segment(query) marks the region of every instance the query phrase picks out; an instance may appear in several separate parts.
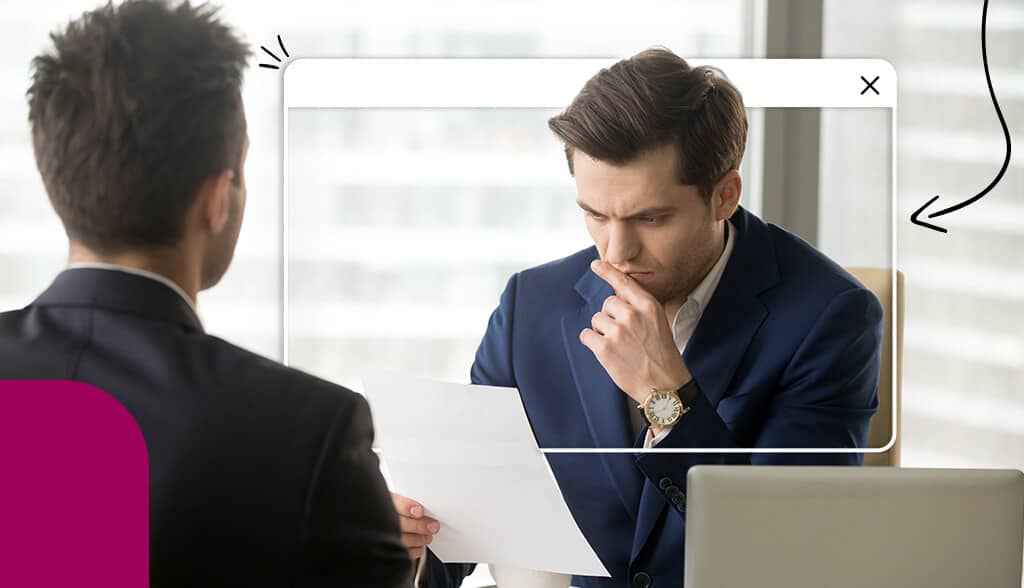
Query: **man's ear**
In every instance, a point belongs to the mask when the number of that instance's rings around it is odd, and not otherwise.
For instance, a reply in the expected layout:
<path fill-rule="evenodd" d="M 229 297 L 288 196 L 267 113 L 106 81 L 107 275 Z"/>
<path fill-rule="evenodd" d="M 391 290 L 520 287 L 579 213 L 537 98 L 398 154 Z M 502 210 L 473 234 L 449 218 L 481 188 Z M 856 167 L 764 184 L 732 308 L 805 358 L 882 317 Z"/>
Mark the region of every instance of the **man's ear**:
<path fill-rule="evenodd" d="M 231 211 L 231 188 L 233 184 L 235 173 L 231 170 L 225 170 L 220 173 L 210 177 L 202 184 L 197 200 L 200 216 L 206 226 L 215 234 L 220 233 L 228 223 Z"/>
<path fill-rule="evenodd" d="M 716 222 L 717 221 L 728 219 L 734 214 L 739 205 L 742 188 L 742 178 L 737 170 L 730 170 L 718 181 L 713 190 L 711 202 Z"/>

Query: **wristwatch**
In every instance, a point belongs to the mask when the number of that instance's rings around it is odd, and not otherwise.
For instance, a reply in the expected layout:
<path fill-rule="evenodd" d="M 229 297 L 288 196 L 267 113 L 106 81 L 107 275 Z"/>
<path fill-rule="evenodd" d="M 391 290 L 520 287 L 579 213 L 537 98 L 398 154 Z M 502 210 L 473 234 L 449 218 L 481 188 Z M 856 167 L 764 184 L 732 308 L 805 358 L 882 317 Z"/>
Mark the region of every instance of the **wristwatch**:
<path fill-rule="evenodd" d="M 649 424 L 654 427 L 663 428 L 674 426 L 682 416 L 692 409 L 684 403 L 680 396 L 681 391 L 688 399 L 694 395 L 686 393 L 692 389 L 696 390 L 696 384 L 691 380 L 678 390 L 653 388 L 645 401 L 637 405 L 637 408 L 642 410 Z"/>

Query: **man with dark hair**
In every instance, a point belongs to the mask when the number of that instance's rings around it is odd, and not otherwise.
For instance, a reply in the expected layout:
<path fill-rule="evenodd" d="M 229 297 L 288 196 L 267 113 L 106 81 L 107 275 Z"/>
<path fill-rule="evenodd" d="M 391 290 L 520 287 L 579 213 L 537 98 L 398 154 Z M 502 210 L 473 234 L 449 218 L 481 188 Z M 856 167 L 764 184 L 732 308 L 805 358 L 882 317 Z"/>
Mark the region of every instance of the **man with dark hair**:
<path fill-rule="evenodd" d="M 70 239 L 69 266 L 38 299 L 22 310 L 0 314 L 0 379 L 73 379 L 97 386 L 118 399 L 136 418 L 147 444 L 150 467 L 151 586 L 402 586 L 410 581 L 409 557 L 400 543 L 400 528 L 371 446 L 373 432 L 368 405 L 360 395 L 260 357 L 205 333 L 195 309 L 197 293 L 216 284 L 229 266 L 241 226 L 246 197 L 243 169 L 248 143 L 240 86 L 250 51 L 209 7 L 155 0 L 131 0 L 91 11 L 52 36 L 53 50 L 36 58 L 28 99 L 34 149 L 45 187 Z"/>
<path fill-rule="evenodd" d="M 740 92 L 714 69 L 691 66 L 667 50 L 652 48 L 595 74 L 565 111 L 548 122 L 563 143 L 593 247 L 512 276 L 489 323 L 471 372 L 473 383 L 517 387 L 541 447 L 610 448 L 864 448 L 871 416 L 876 412 L 883 310 L 872 294 L 835 263 L 794 235 L 764 222 L 739 206 L 742 183 L 738 170 L 746 142 L 747 120 Z M 860 464 L 862 454 L 619 453 L 615 454 L 552 454 L 547 457 L 572 513 L 613 578 L 574 578 L 573 586 L 682 587 L 687 470 L 695 464 Z M 457 586 L 473 566 L 442 564 L 426 547 L 442 522 L 423 517 L 423 504 L 393 495 L 411 555 L 424 557 L 421 586 Z"/>

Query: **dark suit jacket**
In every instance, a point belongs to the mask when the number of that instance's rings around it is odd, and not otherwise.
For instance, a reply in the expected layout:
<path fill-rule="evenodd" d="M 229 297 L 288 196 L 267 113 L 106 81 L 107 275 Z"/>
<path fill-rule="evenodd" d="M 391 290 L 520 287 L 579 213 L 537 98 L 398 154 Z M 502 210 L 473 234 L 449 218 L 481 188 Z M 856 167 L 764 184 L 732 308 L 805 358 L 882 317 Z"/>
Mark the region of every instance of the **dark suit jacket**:
<path fill-rule="evenodd" d="M 871 416 L 876 411 L 883 309 L 873 295 L 835 263 L 792 234 L 768 224 L 741 208 L 732 218 L 736 239 L 733 252 L 683 356 L 701 392 L 686 415 L 659 444 L 658 448 L 864 448 Z M 579 335 L 614 291 L 588 267 L 598 253 L 591 247 L 566 258 L 519 273 L 510 279 L 478 350 L 471 374 L 473 383 L 517 387 L 541 447 L 631 447 L 643 445 L 632 433 L 625 394 L 612 382 L 591 351 L 580 343 Z M 683 586 L 686 473 L 695 464 L 860 464 L 862 453 L 805 454 L 651 454 L 552 454 L 547 457 L 574 517 L 613 578 L 575 578 L 574 586 Z M 456 586 L 472 566 L 442 565 L 432 553 L 428 559 L 429 587 Z"/>
<path fill-rule="evenodd" d="M 64 271 L 36 301 L 24 309 L 0 314 L 0 379 L 66 379 L 89 383 L 114 395 L 135 417 L 146 440 L 150 465 L 151 585 L 155 587 L 216 586 L 407 586 L 411 582 L 410 559 L 401 544 L 397 517 L 370 446 L 373 434 L 368 404 L 359 394 L 255 355 L 206 333 L 187 302 L 168 286 L 146 277 L 104 269 L 75 268 Z"/>

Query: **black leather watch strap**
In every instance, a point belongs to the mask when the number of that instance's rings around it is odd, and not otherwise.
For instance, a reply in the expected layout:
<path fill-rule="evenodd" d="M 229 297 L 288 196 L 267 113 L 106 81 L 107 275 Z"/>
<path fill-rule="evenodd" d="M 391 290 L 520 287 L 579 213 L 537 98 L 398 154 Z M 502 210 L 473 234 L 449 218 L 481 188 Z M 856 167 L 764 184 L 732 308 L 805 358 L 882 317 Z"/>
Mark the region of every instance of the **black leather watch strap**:
<path fill-rule="evenodd" d="M 700 393 L 700 390 L 695 380 L 691 378 L 691 380 L 682 386 L 677 392 L 677 394 L 683 403 L 687 408 L 692 407 L 697 397 Z"/>

